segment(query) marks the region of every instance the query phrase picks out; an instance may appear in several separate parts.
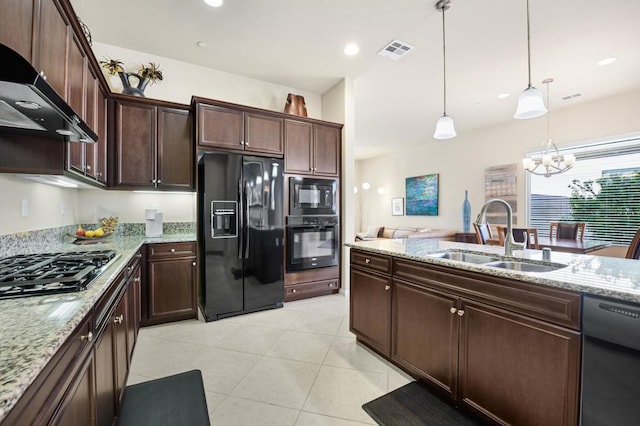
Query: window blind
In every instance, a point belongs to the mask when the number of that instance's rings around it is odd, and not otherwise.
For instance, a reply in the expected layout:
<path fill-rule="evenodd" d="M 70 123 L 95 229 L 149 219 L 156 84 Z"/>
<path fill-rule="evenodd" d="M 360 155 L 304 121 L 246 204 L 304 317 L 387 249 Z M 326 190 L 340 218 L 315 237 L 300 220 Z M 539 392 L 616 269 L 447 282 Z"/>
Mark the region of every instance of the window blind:
<path fill-rule="evenodd" d="M 575 146 L 559 149 L 560 154 L 573 153 L 576 158 L 576 165 L 566 172 L 546 178 L 542 176 L 530 175 L 528 181 L 528 210 L 529 226 L 537 228 L 539 235 L 549 235 L 549 222 L 555 221 L 586 222 L 585 239 L 593 239 L 607 241 L 616 244 L 629 245 L 640 224 L 640 137 Z M 541 151 L 531 151 L 530 156 L 539 156 Z"/>

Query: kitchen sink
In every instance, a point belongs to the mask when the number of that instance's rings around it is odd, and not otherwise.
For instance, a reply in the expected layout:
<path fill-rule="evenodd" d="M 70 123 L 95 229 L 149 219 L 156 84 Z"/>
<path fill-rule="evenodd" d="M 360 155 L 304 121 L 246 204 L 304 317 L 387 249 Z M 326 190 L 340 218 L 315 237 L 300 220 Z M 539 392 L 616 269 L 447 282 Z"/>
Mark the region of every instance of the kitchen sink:
<path fill-rule="evenodd" d="M 461 252 L 455 251 L 449 251 L 429 255 L 430 257 L 434 257 L 438 258 L 470 263 L 481 264 L 498 261 L 500 259 L 492 256 Z"/>
<path fill-rule="evenodd" d="M 549 272 L 557 270 L 565 267 L 568 265 L 558 264 L 541 264 L 528 262 L 518 261 L 498 261 L 494 262 L 485 263 L 485 266 L 487 266 L 509 270 L 524 272 Z"/>

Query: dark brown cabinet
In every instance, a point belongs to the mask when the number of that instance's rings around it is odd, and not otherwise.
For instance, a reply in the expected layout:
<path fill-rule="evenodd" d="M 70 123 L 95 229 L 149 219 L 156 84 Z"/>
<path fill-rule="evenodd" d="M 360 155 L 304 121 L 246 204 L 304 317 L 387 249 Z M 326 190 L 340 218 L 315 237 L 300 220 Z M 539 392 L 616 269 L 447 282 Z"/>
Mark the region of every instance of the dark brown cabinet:
<path fill-rule="evenodd" d="M 145 325 L 155 324 L 185 319 L 197 318 L 196 268 L 195 243 L 189 242 L 182 242 L 178 243 L 171 243 L 151 244 L 147 245 L 148 270 L 147 289 L 143 293 L 147 294 L 147 306 L 148 318 L 143 319 Z"/>
<path fill-rule="evenodd" d="M 0 9 L 2 12 L 2 25 L 0 25 L 0 43 L 4 44 L 17 52 L 27 60 L 33 62 L 32 46 L 33 36 L 33 24 L 34 0 L 23 0 L 19 1 L 13 0 L 0 0 Z"/>
<path fill-rule="evenodd" d="M 95 424 L 95 394 L 94 385 L 95 379 L 94 360 L 92 354 L 88 354 L 81 366 L 80 370 L 77 374 L 76 378 L 72 383 L 65 398 L 60 405 L 60 410 L 53 417 L 49 424 L 56 425 L 91 425 Z"/>
<path fill-rule="evenodd" d="M 191 138 L 191 123 L 188 107 L 157 101 L 128 99 L 123 95 L 113 101 L 115 152 L 115 169 L 113 186 L 125 189 L 133 189 L 194 190 L 194 154 Z"/>
<path fill-rule="evenodd" d="M 500 424 L 537 425 L 543 424 L 576 425 L 578 417 L 580 352 L 580 297 L 578 293 L 558 289 L 544 288 L 510 279 L 502 278 L 398 258 L 392 258 L 351 249 L 351 329 L 360 341 L 367 344 L 418 379 L 428 382 L 436 389 L 485 419 Z M 382 287 L 387 285 L 392 280 L 390 308 L 386 309 Z M 383 319 L 388 319 L 390 332 L 388 337 Z M 390 351 L 383 344 L 390 340 Z"/>
<path fill-rule="evenodd" d="M 46 77 L 49 84 L 62 98 L 68 101 L 68 94 L 66 89 L 67 79 L 67 61 L 71 30 L 69 22 L 59 0 L 43 0 L 39 2 L 40 6 L 38 31 L 34 32 L 37 36 L 36 43 L 37 46 L 35 62 L 35 67 L 38 71 L 43 72 Z"/>
<path fill-rule="evenodd" d="M 295 174 L 338 176 L 340 171 L 341 127 L 336 127 L 307 122 L 292 120 L 285 120 L 285 172 Z"/>
<path fill-rule="evenodd" d="M 245 151 L 278 156 L 283 156 L 283 119 L 279 117 L 265 113 L 252 112 L 226 106 L 197 102 L 196 111 L 198 127 L 197 138 L 198 150 L 224 149 Z"/>
<path fill-rule="evenodd" d="M 391 286 L 390 269 L 386 269 L 382 265 L 390 265 L 390 259 L 386 257 L 361 253 L 351 250 L 351 263 L 350 282 L 351 286 L 350 309 L 350 330 L 357 335 L 359 339 L 387 357 L 390 355 L 391 339 Z"/>

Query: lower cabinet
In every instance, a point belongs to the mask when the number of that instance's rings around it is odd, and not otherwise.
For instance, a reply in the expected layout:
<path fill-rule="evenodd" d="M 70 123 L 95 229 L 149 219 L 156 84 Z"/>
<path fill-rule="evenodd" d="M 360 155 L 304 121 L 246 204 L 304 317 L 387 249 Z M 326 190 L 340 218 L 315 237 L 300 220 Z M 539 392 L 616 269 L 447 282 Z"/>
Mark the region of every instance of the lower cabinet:
<path fill-rule="evenodd" d="M 196 247 L 194 242 L 182 242 L 178 243 L 160 243 L 147 245 L 147 291 L 142 293 L 147 293 L 147 306 L 148 318 L 143 319 L 144 325 L 148 325 L 193 318 L 197 318 L 196 257 Z"/>
<path fill-rule="evenodd" d="M 90 425 L 94 424 L 95 417 L 94 388 L 95 379 L 94 358 L 90 352 L 81 364 L 81 368 L 69 389 L 67 395 L 60 405 L 61 409 L 53 417 L 50 424 L 57 425 Z"/>
<path fill-rule="evenodd" d="M 357 335 L 359 339 L 388 358 L 390 354 L 391 340 L 391 279 L 389 275 L 372 270 L 352 266 L 350 276 L 351 293 L 350 300 L 350 330 Z M 377 257 L 370 255 L 367 260 L 371 261 Z M 354 264 L 352 250 L 352 265 Z"/>
<path fill-rule="evenodd" d="M 351 309 L 350 328 L 361 342 L 366 344 L 418 379 L 431 384 L 434 389 L 447 396 L 466 409 L 495 424 L 539 425 L 577 425 L 578 419 L 580 356 L 579 307 L 579 294 L 563 290 L 542 288 L 517 281 L 395 258 L 385 275 L 384 257 L 351 249 Z"/>
<path fill-rule="evenodd" d="M 286 273 L 284 277 L 284 301 L 287 302 L 307 298 L 330 294 L 338 292 L 340 287 L 339 280 L 339 267 L 324 267 Z"/>

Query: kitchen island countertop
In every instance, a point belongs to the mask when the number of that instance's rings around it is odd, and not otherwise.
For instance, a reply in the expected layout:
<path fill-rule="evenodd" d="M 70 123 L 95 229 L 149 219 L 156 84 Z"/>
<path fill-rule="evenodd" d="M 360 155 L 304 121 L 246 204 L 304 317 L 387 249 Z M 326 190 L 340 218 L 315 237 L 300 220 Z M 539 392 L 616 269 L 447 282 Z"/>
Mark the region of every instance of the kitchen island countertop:
<path fill-rule="evenodd" d="M 640 260 L 556 252 L 552 252 L 550 262 L 559 263 L 568 266 L 549 272 L 520 272 L 482 265 L 439 258 L 428 255 L 447 250 L 458 250 L 493 255 L 504 256 L 504 247 L 419 239 L 383 239 L 379 240 L 345 243 L 345 246 L 375 253 L 413 260 L 514 279 L 529 283 L 564 289 L 638 303 L 640 303 Z M 542 263 L 542 250 L 520 250 L 514 252 L 513 260 L 522 259 Z"/>
<path fill-rule="evenodd" d="M 51 295 L 35 296 L 0 300 L 0 369 L 0 423 L 52 357 L 112 283 L 128 262 L 137 252 L 142 245 L 148 243 L 165 243 L 197 240 L 194 234 L 166 234 L 162 237 L 148 238 L 141 235 L 110 238 L 98 243 L 88 245 L 60 244 L 56 251 L 115 250 L 120 256 L 84 291 Z"/>

